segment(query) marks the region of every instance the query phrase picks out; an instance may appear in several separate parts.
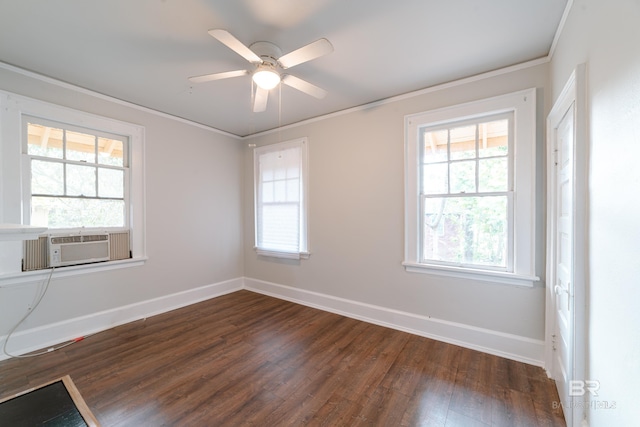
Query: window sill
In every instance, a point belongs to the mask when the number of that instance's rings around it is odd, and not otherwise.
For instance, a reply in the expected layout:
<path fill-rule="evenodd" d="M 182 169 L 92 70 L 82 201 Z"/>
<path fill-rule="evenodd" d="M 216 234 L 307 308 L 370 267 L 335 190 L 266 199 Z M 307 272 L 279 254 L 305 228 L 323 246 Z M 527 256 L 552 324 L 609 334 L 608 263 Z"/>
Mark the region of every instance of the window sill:
<path fill-rule="evenodd" d="M 43 233 L 48 229 L 45 227 L 39 227 L 27 225 L 13 224 L 0 224 L 0 241 L 7 241 L 26 240 L 37 239 L 41 233 Z"/>
<path fill-rule="evenodd" d="M 124 260 L 110 261 L 87 264 L 71 266 L 57 267 L 53 274 L 55 278 L 67 277 L 98 272 L 139 266 L 143 265 L 149 259 L 146 257 L 139 257 Z M 0 287 L 6 287 L 12 285 L 17 285 L 25 283 L 32 283 L 37 281 L 46 280 L 52 270 L 48 267 L 47 269 L 32 271 L 0 274 Z"/>
<path fill-rule="evenodd" d="M 259 256 L 271 257 L 272 258 L 295 259 L 293 260 L 305 259 L 309 259 L 311 254 L 308 252 L 288 252 L 268 250 L 258 248 L 254 248 Z"/>
<path fill-rule="evenodd" d="M 402 262 L 406 272 L 429 274 L 448 277 L 453 277 L 473 280 L 527 287 L 533 287 L 535 283 L 540 281 L 540 277 L 511 273 L 498 271 L 478 270 L 468 268 L 448 266 L 439 266 L 415 263 L 413 262 Z"/>

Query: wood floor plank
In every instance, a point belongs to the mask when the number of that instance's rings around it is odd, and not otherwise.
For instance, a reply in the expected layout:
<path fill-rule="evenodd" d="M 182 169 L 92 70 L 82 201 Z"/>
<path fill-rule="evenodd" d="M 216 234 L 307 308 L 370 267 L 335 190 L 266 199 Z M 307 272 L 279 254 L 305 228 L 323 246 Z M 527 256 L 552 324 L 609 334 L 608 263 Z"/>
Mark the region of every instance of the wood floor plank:
<path fill-rule="evenodd" d="M 487 354 L 476 351 L 466 351 L 461 353 L 460 361 L 455 380 L 454 390 L 450 404 L 450 409 L 456 413 L 485 424 L 491 424 L 492 420 L 492 415 L 493 401 L 494 397 L 490 386 L 494 381 L 490 358 Z"/>
<path fill-rule="evenodd" d="M 188 426 L 192 425 L 253 426 L 277 425 L 348 426 L 369 425 L 436 426 L 564 426 L 555 386 L 540 368 L 344 317 L 247 291 L 241 291 L 104 331 L 63 349 L 30 359 L 13 359 L 0 362 L 0 398 L 68 374 L 99 421 L 105 426 Z"/>
<path fill-rule="evenodd" d="M 477 420 L 475 417 L 466 416 L 457 412 L 453 410 L 449 410 L 447 414 L 447 419 L 445 423 L 445 427 L 487 427 L 491 425 Z"/>
<path fill-rule="evenodd" d="M 355 425 L 371 425 L 394 426 L 400 425 L 409 400 L 407 396 L 397 391 L 385 389 L 384 387 L 378 387 L 366 401 L 360 401 L 363 405 L 363 410 L 361 415 Z"/>
<path fill-rule="evenodd" d="M 417 385 L 410 399 L 401 424 L 406 426 L 421 425 L 434 425 L 443 426 L 445 425 L 452 395 L 455 389 L 455 385 L 456 369 L 431 364 L 426 367 L 422 380 Z"/>

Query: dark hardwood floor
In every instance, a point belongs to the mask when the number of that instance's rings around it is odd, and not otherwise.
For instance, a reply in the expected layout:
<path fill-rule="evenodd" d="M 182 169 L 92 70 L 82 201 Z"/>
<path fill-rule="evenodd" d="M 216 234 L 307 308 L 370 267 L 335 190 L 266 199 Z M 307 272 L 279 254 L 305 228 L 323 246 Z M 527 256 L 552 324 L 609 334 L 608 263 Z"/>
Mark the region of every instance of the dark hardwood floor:
<path fill-rule="evenodd" d="M 554 408 L 559 400 L 553 383 L 540 368 L 359 321 L 246 291 L 242 291 L 102 332 L 63 349 L 30 359 L 13 359 L 0 362 L 0 398 L 69 374 L 88 405 L 103 426 L 233 426 L 364 425 L 387 426 L 564 426 L 561 410 Z"/>

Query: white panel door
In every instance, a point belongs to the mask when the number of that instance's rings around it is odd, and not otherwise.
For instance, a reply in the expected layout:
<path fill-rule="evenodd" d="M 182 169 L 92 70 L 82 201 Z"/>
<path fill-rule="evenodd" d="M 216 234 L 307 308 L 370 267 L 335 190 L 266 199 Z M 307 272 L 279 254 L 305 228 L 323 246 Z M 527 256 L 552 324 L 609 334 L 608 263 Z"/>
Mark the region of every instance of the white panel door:
<path fill-rule="evenodd" d="M 574 140 L 574 108 L 573 103 L 556 129 L 555 150 L 555 190 L 556 194 L 555 209 L 555 252 L 553 285 L 554 307 L 556 314 L 556 322 L 553 347 L 554 353 L 554 375 L 568 426 L 573 426 L 572 413 L 572 399 L 570 395 L 570 381 L 574 380 L 573 371 L 574 331 L 573 306 L 573 255 L 574 251 L 573 220 L 574 205 L 573 184 L 573 176 L 574 158 L 573 154 Z"/>
<path fill-rule="evenodd" d="M 586 414 L 583 402 L 585 391 L 579 386 L 587 383 L 586 354 L 587 323 L 586 318 L 586 284 L 588 280 L 587 254 L 588 238 L 588 156 L 586 79 L 586 64 L 579 64 L 573 72 L 550 112 L 547 121 L 547 195 L 547 243 L 546 348 L 545 363 L 548 375 L 555 380 L 568 427 L 582 426 Z"/>

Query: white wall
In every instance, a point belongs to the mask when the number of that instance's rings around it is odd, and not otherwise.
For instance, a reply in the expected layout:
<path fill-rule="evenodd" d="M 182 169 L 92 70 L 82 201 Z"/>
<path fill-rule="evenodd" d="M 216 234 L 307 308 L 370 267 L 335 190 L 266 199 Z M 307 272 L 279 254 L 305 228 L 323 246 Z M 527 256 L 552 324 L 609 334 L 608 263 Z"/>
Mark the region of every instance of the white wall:
<path fill-rule="evenodd" d="M 581 63 L 587 63 L 588 97 L 590 116 L 588 149 L 590 161 L 589 196 L 587 313 L 588 321 L 587 379 L 600 381 L 601 387 L 598 396 L 590 396 L 588 420 L 590 426 L 627 426 L 640 425 L 639 401 L 640 367 L 640 234 L 640 200 L 637 195 L 640 179 L 640 71 L 640 2 L 629 0 L 601 1 L 592 0 L 575 0 L 551 62 L 551 79 L 553 99 L 557 97 L 574 67 Z M 601 409 L 606 405 L 615 405 L 614 409 Z"/>
<path fill-rule="evenodd" d="M 146 238 L 148 261 L 142 266 L 56 279 L 52 281 L 49 291 L 39 307 L 18 330 L 26 330 L 104 312 L 112 312 L 105 321 L 117 324 L 119 311 L 122 307 L 178 293 L 187 293 L 201 287 L 236 279 L 240 282 L 243 275 L 242 228 L 242 146 L 238 139 L 146 111 L 98 97 L 41 79 L 15 72 L 12 68 L 0 67 L 0 90 L 6 91 L 99 115 L 144 126 L 146 131 Z M 38 284 L 13 285 L 4 281 L 0 293 L 0 339 L 26 311 L 32 300 Z"/>
<path fill-rule="evenodd" d="M 451 322 L 457 326 L 481 329 L 536 341 L 544 339 L 544 288 L 540 285 L 528 288 L 405 272 L 403 267 L 404 169 L 404 115 L 411 114 L 508 93 L 533 87 L 537 88 L 540 118 L 543 123 L 548 71 L 547 62 L 470 82 L 447 86 L 442 89 L 297 126 L 252 138 L 247 142 L 259 145 L 301 137 L 309 137 L 310 187 L 310 259 L 297 262 L 286 262 L 257 256 L 253 249 L 253 209 L 252 150 L 246 147 L 244 160 L 245 174 L 245 273 L 247 277 L 286 286 L 282 288 L 264 285 L 272 292 L 295 293 L 292 289 L 299 290 L 308 298 L 316 298 L 313 293 L 398 312 L 389 316 L 409 314 L 428 320 Z M 538 129 L 538 187 L 542 189 L 542 128 Z M 537 233 L 543 246 L 543 216 L 540 204 Z M 539 251 L 537 275 L 543 276 L 543 254 Z"/>

